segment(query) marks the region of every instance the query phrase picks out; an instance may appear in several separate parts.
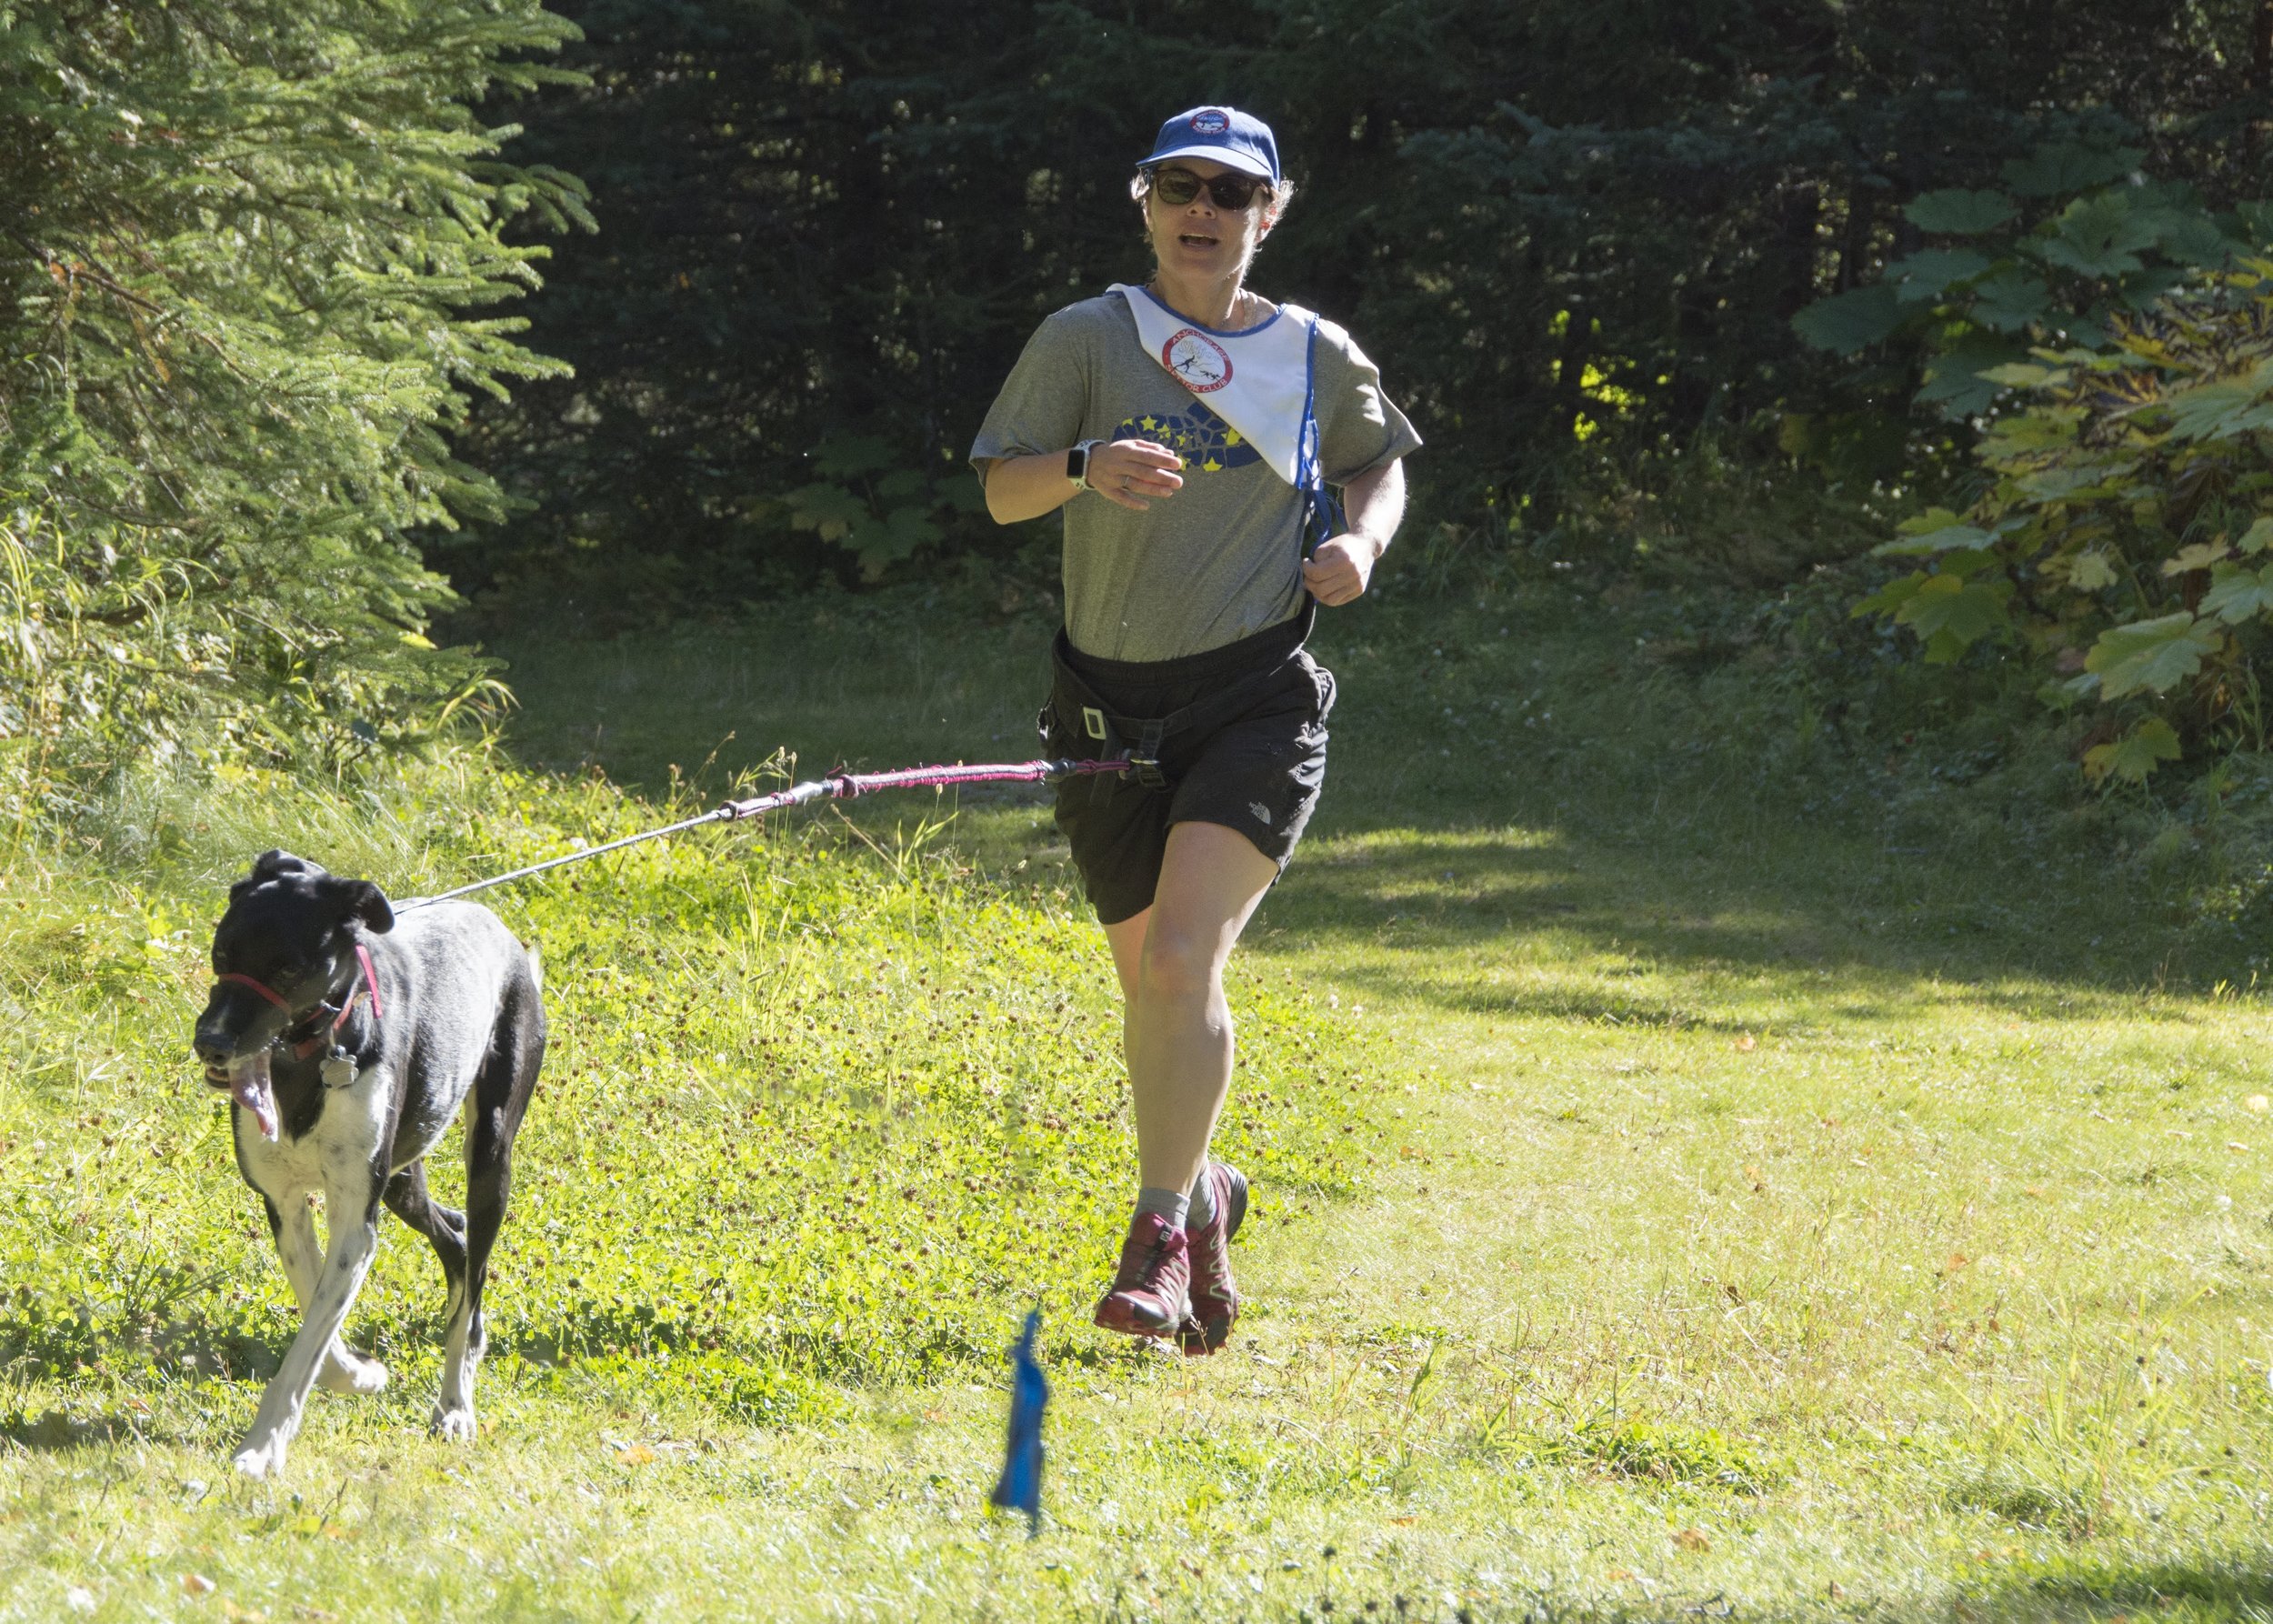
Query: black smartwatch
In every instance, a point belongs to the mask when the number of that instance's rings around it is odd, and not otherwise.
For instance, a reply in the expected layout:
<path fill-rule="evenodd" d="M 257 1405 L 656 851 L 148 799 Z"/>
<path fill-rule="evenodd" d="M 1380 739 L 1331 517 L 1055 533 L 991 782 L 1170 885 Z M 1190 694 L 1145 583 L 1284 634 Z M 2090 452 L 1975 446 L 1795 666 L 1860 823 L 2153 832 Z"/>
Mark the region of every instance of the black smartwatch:
<path fill-rule="evenodd" d="M 1081 442 L 1069 449 L 1066 455 L 1066 477 L 1077 492 L 1088 488 L 1087 476 L 1089 457 L 1094 448 L 1104 442 L 1096 438 Z"/>

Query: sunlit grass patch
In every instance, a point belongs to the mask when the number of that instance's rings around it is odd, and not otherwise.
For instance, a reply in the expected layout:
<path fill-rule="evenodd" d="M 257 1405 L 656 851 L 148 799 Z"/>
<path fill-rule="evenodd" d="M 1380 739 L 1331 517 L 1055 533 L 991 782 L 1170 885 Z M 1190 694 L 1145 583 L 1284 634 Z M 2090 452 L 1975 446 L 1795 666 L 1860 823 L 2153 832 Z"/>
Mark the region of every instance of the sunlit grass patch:
<path fill-rule="evenodd" d="M 1110 977 L 1064 888 L 1000 886 L 922 838 L 893 849 L 839 840 L 838 825 L 806 819 L 764 830 L 723 827 L 638 847 L 489 898 L 545 958 L 551 1042 L 542 1083 L 516 1153 L 516 1197 L 496 1258 L 490 1315 L 496 1360 L 568 1391 L 636 1389 L 756 1422 L 830 1413 L 829 1384 L 906 1382 L 992 1365 L 1015 1313 L 1040 1303 L 1064 1352 L 1116 1240 L 1133 1173 Z M 0 1098 L 0 1232 L 14 1239 L 0 1309 L 0 1364 L 41 1378 L 41 1404 L 69 1413 L 123 1381 L 183 1374 L 255 1380 L 270 1373 L 295 1324 L 255 1200 L 229 1167 L 226 1111 L 186 1061 L 186 1028 L 203 995 L 204 925 L 249 853 L 273 841 L 406 892 L 556 854 L 678 815 L 604 787 L 460 767 L 455 802 L 426 802 L 415 788 L 358 838 L 345 839 L 330 799 L 269 782 L 166 803 L 179 853 L 119 882 L 51 871 L 45 894 L 15 896 L 5 922 L 14 1083 Z M 1221 1141 L 1257 1180 L 1258 1233 L 1304 1204 L 1347 1191 L 1367 1156 L 1379 1070 L 1363 1030 L 1311 991 L 1244 971 L 1235 989 L 1252 1075 Z M 426 1250 L 393 1228 L 350 1329 L 415 1385 L 430 1378 L 443 1302 Z M 433 1158 L 439 1198 L 461 1188 L 455 1135 Z M 0 1424 L 39 1426 L 26 1401 Z"/>

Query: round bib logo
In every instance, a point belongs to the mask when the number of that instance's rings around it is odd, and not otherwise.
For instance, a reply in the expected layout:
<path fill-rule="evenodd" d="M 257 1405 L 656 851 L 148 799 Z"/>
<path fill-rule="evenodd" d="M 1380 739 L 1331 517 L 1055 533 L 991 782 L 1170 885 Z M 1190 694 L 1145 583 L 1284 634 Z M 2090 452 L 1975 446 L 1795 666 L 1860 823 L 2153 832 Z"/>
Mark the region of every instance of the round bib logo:
<path fill-rule="evenodd" d="M 1197 111 L 1188 119 L 1189 126 L 1196 134 L 1205 136 L 1217 136 L 1227 133 L 1230 127 L 1229 116 L 1223 110 L 1210 108 Z"/>
<path fill-rule="evenodd" d="M 1161 348 L 1162 364 L 1194 394 L 1210 393 L 1225 386 L 1231 379 L 1234 366 L 1227 351 L 1214 340 L 1193 328 L 1183 328 L 1172 336 Z"/>

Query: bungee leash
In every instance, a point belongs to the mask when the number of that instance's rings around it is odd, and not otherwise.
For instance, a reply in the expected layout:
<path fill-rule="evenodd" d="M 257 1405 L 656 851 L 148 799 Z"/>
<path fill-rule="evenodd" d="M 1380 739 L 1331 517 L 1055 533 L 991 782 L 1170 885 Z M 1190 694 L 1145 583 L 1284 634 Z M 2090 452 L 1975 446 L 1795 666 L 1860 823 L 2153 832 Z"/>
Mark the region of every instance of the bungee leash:
<path fill-rule="evenodd" d="M 842 773 L 792 786 L 766 796 L 727 801 L 707 813 L 476 881 L 435 896 L 412 899 L 395 906 L 397 914 L 458 897 L 638 844 L 716 823 L 737 821 L 773 811 L 823 799 L 847 799 L 885 789 L 926 787 L 939 788 L 967 784 L 1054 781 L 1059 778 L 1128 772 L 1138 765 L 1125 757 L 1103 759 L 1045 758 L 1018 763 L 934 765 L 866 774 Z"/>

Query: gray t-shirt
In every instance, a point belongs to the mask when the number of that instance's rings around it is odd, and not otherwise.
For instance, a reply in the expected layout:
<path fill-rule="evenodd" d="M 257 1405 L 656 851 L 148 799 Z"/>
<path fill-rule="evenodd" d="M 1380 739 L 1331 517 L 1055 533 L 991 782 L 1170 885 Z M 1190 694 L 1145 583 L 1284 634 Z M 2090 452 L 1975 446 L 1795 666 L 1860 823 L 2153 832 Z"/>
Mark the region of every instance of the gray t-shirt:
<path fill-rule="evenodd" d="M 1075 304 L 1047 317 L 1026 346 L 985 420 L 970 456 L 983 476 L 990 460 L 1063 450 L 1086 439 L 1151 438 L 1185 458 L 1183 489 L 1140 514 L 1084 491 L 1063 507 L 1066 629 L 1076 650 L 1105 659 L 1154 662 L 1207 651 L 1279 624 L 1300 612 L 1305 596 L 1298 567 L 1303 497 L 1143 347 L 1125 298 L 1112 293 Z M 1322 320 L 1316 350 L 1316 398 L 1323 468 L 1329 482 L 1342 486 L 1416 449 L 1421 441 L 1402 413 L 1382 395 L 1378 371 L 1341 327 Z"/>

